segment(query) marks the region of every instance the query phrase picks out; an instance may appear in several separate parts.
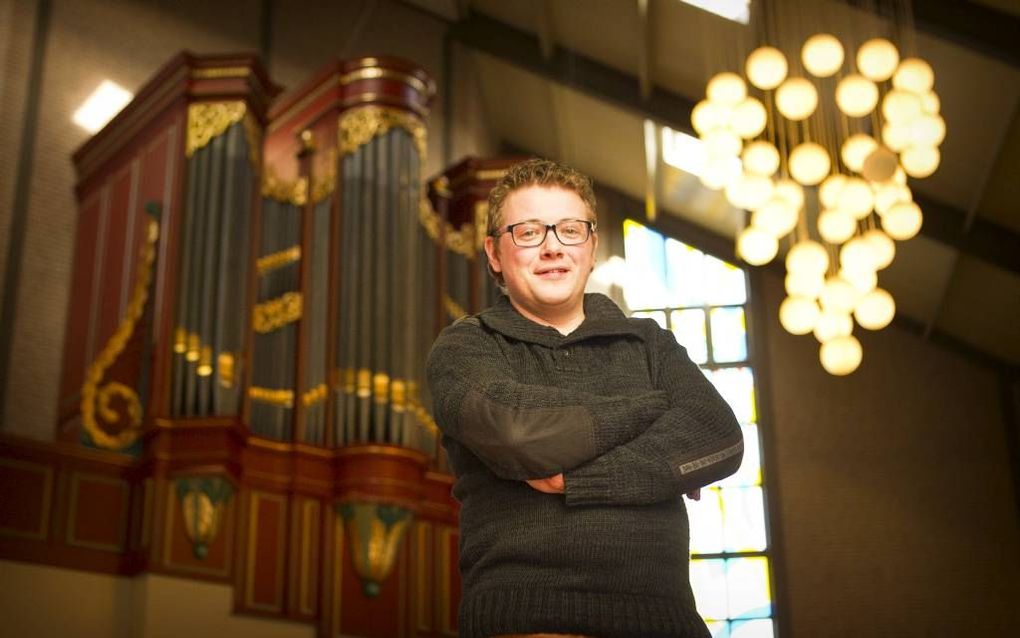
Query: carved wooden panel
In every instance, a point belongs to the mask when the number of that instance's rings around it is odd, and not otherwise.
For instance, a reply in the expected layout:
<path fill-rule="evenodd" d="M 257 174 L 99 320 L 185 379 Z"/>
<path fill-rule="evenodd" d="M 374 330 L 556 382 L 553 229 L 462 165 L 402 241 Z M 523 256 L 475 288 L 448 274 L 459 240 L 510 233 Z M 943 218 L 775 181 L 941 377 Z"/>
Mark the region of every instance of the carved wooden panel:
<path fill-rule="evenodd" d="M 47 465 L 7 458 L 0 458 L 0 494 L 4 495 L 0 508 L 0 535 L 14 537 L 43 540 L 47 538 L 52 502 L 53 469 Z"/>

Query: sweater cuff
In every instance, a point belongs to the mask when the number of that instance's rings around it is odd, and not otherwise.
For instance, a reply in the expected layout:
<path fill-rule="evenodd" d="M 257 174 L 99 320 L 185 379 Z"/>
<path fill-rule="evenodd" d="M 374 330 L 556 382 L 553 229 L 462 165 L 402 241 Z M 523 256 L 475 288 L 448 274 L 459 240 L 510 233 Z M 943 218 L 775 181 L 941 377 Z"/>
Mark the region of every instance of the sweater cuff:
<path fill-rule="evenodd" d="M 602 504 L 606 503 L 609 499 L 614 480 L 600 465 L 597 460 L 593 462 L 564 474 L 564 492 L 566 506 L 576 506 Z"/>

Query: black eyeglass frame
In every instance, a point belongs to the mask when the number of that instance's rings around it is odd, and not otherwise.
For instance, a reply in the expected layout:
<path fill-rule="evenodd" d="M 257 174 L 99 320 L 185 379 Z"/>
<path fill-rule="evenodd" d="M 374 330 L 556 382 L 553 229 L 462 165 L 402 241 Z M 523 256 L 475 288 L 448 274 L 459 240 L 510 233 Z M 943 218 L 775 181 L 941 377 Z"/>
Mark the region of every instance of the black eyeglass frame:
<path fill-rule="evenodd" d="M 514 244 L 519 247 L 537 247 L 542 245 L 547 239 L 549 230 L 552 229 L 557 239 L 562 245 L 569 246 L 581 245 L 587 242 L 597 230 L 597 223 L 595 220 L 575 219 L 565 219 L 551 224 L 545 224 L 539 221 L 533 220 L 527 220 L 508 225 L 491 233 L 490 236 L 497 238 L 503 234 L 509 233 Z M 513 231 L 514 228 L 525 224 L 535 224 L 543 227 L 544 231 L 540 241 L 531 246 L 522 246 L 518 243 Z M 583 222 L 589 230 L 582 241 L 572 243 L 565 242 L 560 236 L 556 228 L 558 225 L 567 222 Z"/>

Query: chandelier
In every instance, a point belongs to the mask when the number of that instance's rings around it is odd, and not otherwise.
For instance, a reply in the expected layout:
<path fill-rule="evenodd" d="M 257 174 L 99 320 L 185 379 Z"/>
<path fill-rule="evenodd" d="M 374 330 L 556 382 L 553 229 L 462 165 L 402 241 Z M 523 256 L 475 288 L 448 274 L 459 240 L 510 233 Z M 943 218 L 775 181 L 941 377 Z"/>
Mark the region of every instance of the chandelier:
<path fill-rule="evenodd" d="M 878 273 L 894 260 L 896 243 L 916 236 L 922 224 L 922 211 L 913 199 L 907 179 L 931 176 L 940 163 L 939 147 L 946 133 L 931 66 L 885 37 L 861 38 L 859 46 L 848 48 L 833 34 L 820 32 L 790 46 L 780 45 L 771 33 L 747 56 L 741 73 L 726 70 L 709 79 L 705 98 L 692 110 L 692 124 L 702 141 L 707 158 L 700 179 L 709 189 L 723 189 L 730 203 L 749 212 L 749 222 L 736 239 L 737 254 L 751 265 L 764 265 L 776 257 L 781 239 L 789 238 L 785 284 L 787 295 L 778 312 L 782 327 L 796 336 L 812 333 L 820 343 L 820 361 L 825 370 L 834 375 L 846 375 L 858 368 L 864 355 L 853 326 L 876 331 L 888 326 L 896 312 L 893 297 L 878 285 Z"/>

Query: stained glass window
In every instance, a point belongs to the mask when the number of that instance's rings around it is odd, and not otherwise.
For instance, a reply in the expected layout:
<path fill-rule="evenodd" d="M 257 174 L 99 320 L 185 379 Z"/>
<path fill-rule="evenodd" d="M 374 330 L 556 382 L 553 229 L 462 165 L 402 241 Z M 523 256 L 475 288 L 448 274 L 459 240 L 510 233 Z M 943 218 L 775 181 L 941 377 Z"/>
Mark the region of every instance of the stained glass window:
<path fill-rule="evenodd" d="M 755 368 L 749 357 L 746 273 L 740 268 L 629 219 L 623 224 L 626 267 L 624 298 L 633 316 L 649 317 L 671 332 L 735 412 L 744 436 L 745 450 L 742 465 L 735 474 L 703 489 L 700 501 L 685 500 L 690 521 L 691 581 L 698 607 L 714 638 L 773 638 L 775 634 L 768 538 L 755 385 Z"/>

